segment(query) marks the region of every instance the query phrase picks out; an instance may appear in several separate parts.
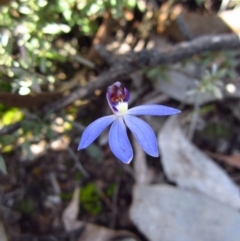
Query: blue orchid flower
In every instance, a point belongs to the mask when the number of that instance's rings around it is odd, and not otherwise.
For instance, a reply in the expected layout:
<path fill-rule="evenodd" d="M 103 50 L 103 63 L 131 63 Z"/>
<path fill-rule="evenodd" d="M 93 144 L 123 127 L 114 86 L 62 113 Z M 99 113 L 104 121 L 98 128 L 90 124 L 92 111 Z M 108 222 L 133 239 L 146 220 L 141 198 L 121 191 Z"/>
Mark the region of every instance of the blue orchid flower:
<path fill-rule="evenodd" d="M 128 127 L 135 137 L 144 151 L 151 156 L 155 157 L 159 156 L 157 141 L 155 134 L 151 127 L 141 119 L 135 116 L 141 115 L 160 116 L 179 114 L 181 111 L 167 106 L 151 104 L 152 105 L 142 105 L 128 109 L 128 103 L 130 96 L 129 91 L 122 86 L 120 82 L 117 82 L 110 86 L 109 85 L 106 96 L 108 103 L 113 113 L 113 115 L 102 117 L 96 120 L 86 127 L 82 135 L 78 148 L 80 150 L 88 147 L 110 124 L 111 126 L 109 133 L 109 146 L 115 156 L 124 163 L 129 164 L 133 157 L 133 150 L 127 135 L 126 125 Z"/>

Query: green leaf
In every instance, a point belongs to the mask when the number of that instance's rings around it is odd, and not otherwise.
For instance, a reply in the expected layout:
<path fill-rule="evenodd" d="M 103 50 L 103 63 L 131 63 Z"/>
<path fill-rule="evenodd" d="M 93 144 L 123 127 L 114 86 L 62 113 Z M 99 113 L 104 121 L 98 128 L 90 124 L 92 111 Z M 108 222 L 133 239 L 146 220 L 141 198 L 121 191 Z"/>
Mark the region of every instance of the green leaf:
<path fill-rule="evenodd" d="M 32 200 L 27 198 L 22 200 L 21 201 L 19 205 L 19 207 L 22 213 L 29 215 L 34 211 L 34 204 Z"/>
<path fill-rule="evenodd" d="M 23 152 L 22 154 L 22 158 L 26 159 L 27 160 L 32 160 L 30 161 L 34 160 L 34 156 L 31 150 L 30 146 L 30 142 L 26 140 L 25 141 L 22 145 Z"/>
<path fill-rule="evenodd" d="M 3 174 L 7 174 L 7 170 L 6 166 L 5 161 L 2 155 L 0 155 L 0 170 Z"/>
<path fill-rule="evenodd" d="M 0 126 L 3 125 L 9 125 L 21 120 L 22 120 L 23 116 L 23 114 L 19 109 L 15 108 L 12 108 L 10 109 L 3 114 L 2 119 L 1 121 L 0 119 Z"/>
<path fill-rule="evenodd" d="M 89 146 L 86 150 L 89 155 L 93 158 L 98 161 L 101 161 L 103 158 L 103 154 L 101 148 L 100 149 L 97 145 L 93 144 Z"/>
<path fill-rule="evenodd" d="M 195 2 L 199 8 L 204 2 L 204 0 L 195 0 Z"/>
<path fill-rule="evenodd" d="M 141 1 L 133 0 L 129 0 L 127 1 L 128 7 L 129 7 L 133 9 L 137 4 L 138 3 Z M 140 9 L 142 11 L 146 9 Z M 141 8 L 141 5 L 140 6 Z"/>
<path fill-rule="evenodd" d="M 72 11 L 70 10 L 65 10 L 64 12 L 63 10 L 63 15 L 66 20 L 69 21 L 71 20 L 72 15 Z"/>
<path fill-rule="evenodd" d="M 46 65 L 46 58 L 45 57 L 41 57 L 40 62 L 40 70 L 42 73 L 46 73 L 47 68 Z"/>
<path fill-rule="evenodd" d="M 97 190 L 96 186 L 94 183 L 90 183 L 83 187 L 82 187 L 80 195 L 80 202 L 84 209 L 88 212 L 93 215 L 96 215 L 100 213 L 102 209 L 101 198 L 98 193 Z"/>
<path fill-rule="evenodd" d="M 19 8 L 19 12 L 26 15 L 33 13 L 32 9 L 31 9 L 27 6 L 20 6 Z"/>
<path fill-rule="evenodd" d="M 66 33 L 70 32 L 71 28 L 68 25 L 64 24 L 50 23 L 52 24 L 47 24 L 43 29 L 43 33 L 48 34 L 49 34 L 53 35 L 58 34 L 62 32 Z"/>

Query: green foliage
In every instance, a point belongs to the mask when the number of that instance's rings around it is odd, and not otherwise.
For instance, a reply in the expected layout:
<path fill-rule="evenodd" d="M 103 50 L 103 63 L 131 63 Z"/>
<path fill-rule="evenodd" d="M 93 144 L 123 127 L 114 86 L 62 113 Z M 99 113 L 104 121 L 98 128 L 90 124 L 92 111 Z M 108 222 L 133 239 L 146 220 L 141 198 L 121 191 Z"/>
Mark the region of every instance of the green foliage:
<path fill-rule="evenodd" d="M 198 86 L 198 91 L 201 92 L 209 92 L 214 94 L 217 98 L 221 99 L 222 97 L 221 87 L 223 86 L 222 78 L 226 75 L 226 69 L 218 69 L 217 65 L 215 64 L 213 64 L 211 70 L 212 71 L 206 70 L 201 82 Z"/>
<path fill-rule="evenodd" d="M 204 0 L 195 0 L 195 2 L 197 6 L 201 6 L 204 2 Z"/>
<path fill-rule="evenodd" d="M 82 36 L 93 36 L 98 29 L 99 23 L 106 12 L 110 13 L 115 20 L 124 16 L 124 10 L 133 8 L 138 4 L 136 0 L 125 0 L 121 1 L 113 0 L 83 0 L 79 1 L 71 0 L 54 0 L 50 1 L 44 0 L 21 0 L 17 1 L 12 1 L 6 6 L 0 7 L 0 92 L 16 93 L 20 95 L 27 95 L 33 93 L 57 91 L 63 81 L 58 77 L 58 73 L 64 73 L 65 69 L 62 66 L 72 61 L 73 57 L 82 50 L 78 43 L 78 39 Z M 0 136 L 0 147 L 4 153 L 13 150 L 14 146 L 20 144 L 28 160 L 34 158 L 31 152 L 31 145 L 44 139 L 50 142 L 60 136 L 52 127 L 55 118 L 49 116 L 45 117 L 31 116 L 27 110 L 22 110 L 15 108 L 7 108 L 0 104 L 0 128 L 13 124 L 23 119 L 21 126 L 18 130 L 8 135 Z M 70 130 L 72 125 L 70 122 L 64 121 L 64 131 Z M 93 152 L 95 158 L 100 160 L 102 154 L 95 148 Z M 77 113 L 70 113 L 74 115 Z"/>
<path fill-rule="evenodd" d="M 95 184 L 93 183 L 89 183 L 81 189 L 80 198 L 80 202 L 85 211 L 93 215 L 96 215 L 100 213 L 102 209 L 101 197 L 99 195 Z"/>
<path fill-rule="evenodd" d="M 200 81 L 196 83 L 196 88 L 188 91 L 187 95 L 195 95 L 199 93 L 204 93 L 208 92 L 214 94 L 217 98 L 221 99 L 223 95 L 222 92 L 224 82 L 223 80 L 227 78 L 234 79 L 234 77 L 236 77 L 235 71 L 234 69 L 237 63 L 233 53 L 231 52 L 217 52 L 215 53 L 210 53 L 202 54 L 201 59 L 200 57 L 198 61 L 204 73 Z"/>
<path fill-rule="evenodd" d="M 217 122 L 212 122 L 207 125 L 205 129 L 199 132 L 198 133 L 199 137 L 202 138 L 206 138 L 218 139 L 218 140 L 222 138 L 226 139 L 231 137 L 233 133 L 231 132 L 231 128 L 227 123 Z"/>
<path fill-rule="evenodd" d="M 163 65 L 159 66 L 147 69 L 145 72 L 146 72 L 146 76 L 151 80 L 153 81 L 160 77 L 165 80 L 168 81 L 169 81 L 169 80 L 166 74 L 167 71 L 170 70 L 170 67 L 166 65 Z"/>
<path fill-rule="evenodd" d="M 106 191 L 106 195 L 111 198 L 112 197 L 114 193 L 116 188 L 116 184 L 112 183 L 113 184 L 110 184 Z"/>
<path fill-rule="evenodd" d="M 32 200 L 28 198 L 26 198 L 22 200 L 21 201 L 19 205 L 19 208 L 21 212 L 28 215 L 32 214 L 32 213 L 34 210 L 34 204 Z"/>
<path fill-rule="evenodd" d="M 82 173 L 80 172 L 76 172 L 74 176 L 74 180 L 79 181 L 82 177 Z"/>
<path fill-rule="evenodd" d="M 4 112 L 0 112 L 0 128 L 2 128 L 4 126 L 12 124 L 17 122 L 21 120 L 23 117 L 24 116 L 22 111 L 17 108 L 9 108 L 11 109 L 6 109 L 6 111 Z"/>
<path fill-rule="evenodd" d="M 5 161 L 2 155 L 0 155 L 0 172 L 4 173 L 2 174 L 7 174 L 7 170 L 6 166 Z"/>
<path fill-rule="evenodd" d="M 215 110 L 215 105 L 213 104 L 207 104 L 209 105 L 205 105 L 201 107 L 200 112 L 201 115 L 205 115 Z"/>
<path fill-rule="evenodd" d="M 41 0 L 21 0 L 19 1 L 12 1 L 10 5 L 0 9 L 0 64 L 2 67 L 0 70 L 0 85 L 1 89 L 8 89 L 13 92 L 17 92 L 22 95 L 26 95 L 33 91 L 39 91 L 41 85 L 45 84 L 49 85 L 57 81 L 55 74 L 59 62 L 65 63 L 69 61 L 69 57 L 79 52 L 78 45 L 73 43 L 61 45 L 61 36 L 70 33 L 74 28 L 74 38 L 83 35 L 93 35 L 98 30 L 97 18 L 102 16 L 106 11 L 110 12 L 115 19 L 123 17 L 124 9 L 130 9 L 136 6 L 137 0 L 126 0 L 122 1 L 110 0 L 83 0 L 79 1 L 71 0 L 55 0 L 51 1 Z"/>
<path fill-rule="evenodd" d="M 63 192 L 59 194 L 61 195 L 60 196 L 61 200 L 66 201 L 70 201 L 72 199 L 73 195 L 72 191 L 71 193 L 67 193 Z"/>
<path fill-rule="evenodd" d="M 103 158 L 103 153 L 101 149 L 102 148 L 98 148 L 100 147 L 94 144 L 91 145 L 86 149 L 88 154 L 97 161 L 101 161 Z"/>

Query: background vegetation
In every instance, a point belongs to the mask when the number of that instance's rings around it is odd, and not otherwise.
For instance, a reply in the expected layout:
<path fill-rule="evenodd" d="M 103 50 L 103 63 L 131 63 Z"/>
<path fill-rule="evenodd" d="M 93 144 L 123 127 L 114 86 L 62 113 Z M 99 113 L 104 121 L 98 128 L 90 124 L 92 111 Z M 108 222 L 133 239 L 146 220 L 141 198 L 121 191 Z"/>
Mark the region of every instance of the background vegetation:
<path fill-rule="evenodd" d="M 94 80 L 105 74 L 110 76 L 115 74 L 108 70 L 113 66 L 129 66 L 127 61 L 122 61 L 120 54 L 126 57 L 128 53 L 150 49 L 152 44 L 156 50 L 165 50 L 183 42 L 190 42 L 199 37 L 214 34 L 231 34 L 232 30 L 220 27 L 221 23 L 216 23 L 219 28 L 205 29 L 204 19 L 208 17 L 218 17 L 221 10 L 234 11 L 239 6 L 239 1 L 230 1 L 225 5 L 220 1 L 196 0 L 168 1 L 106 0 L 20 0 L 16 1 L 1 1 L 0 12 L 0 189 L 1 210 L 3 214 L 0 226 L 4 226 L 9 240 L 33 240 L 37 237 L 41 240 L 49 240 L 52 234 L 56 240 L 81 240 L 69 233 L 62 214 L 72 198 L 76 186 L 82 187 L 78 198 L 80 210 L 78 219 L 111 228 L 128 230 L 145 240 L 129 218 L 128 213 L 132 198 L 132 186 L 137 182 L 136 166 L 121 166 L 111 153 L 107 144 L 107 134 L 84 151 L 77 153 L 77 147 L 82 131 L 93 120 L 108 113 L 105 97 L 106 88 L 109 82 L 98 80 L 95 87 Z M 225 50 L 204 52 L 172 63 L 141 67 L 131 75 L 126 76 L 119 74 L 123 82 L 131 91 L 131 105 L 156 101 L 179 108 L 186 114 L 181 128 L 186 132 L 189 140 L 218 161 L 229 177 L 236 183 L 240 184 L 239 171 L 240 166 L 239 149 L 240 140 L 239 119 L 239 68 L 239 47 L 232 51 Z M 153 158 L 144 156 L 145 168 L 154 170 L 154 177 L 150 183 L 169 183 L 161 163 Z M 183 14 L 183 23 L 175 21 L 173 16 L 178 9 L 195 14 L 202 17 L 197 27 L 188 26 L 187 17 Z M 186 82 L 186 89 L 182 93 L 178 85 L 171 82 L 173 72 L 177 78 L 190 79 L 191 85 Z M 87 91 L 83 98 L 75 99 L 66 105 L 65 99 L 81 88 Z M 162 126 L 162 122 L 157 123 L 149 119 L 158 134 Z M 138 62 L 140 67 L 146 64 Z M 171 87 L 163 87 L 167 84 Z"/>

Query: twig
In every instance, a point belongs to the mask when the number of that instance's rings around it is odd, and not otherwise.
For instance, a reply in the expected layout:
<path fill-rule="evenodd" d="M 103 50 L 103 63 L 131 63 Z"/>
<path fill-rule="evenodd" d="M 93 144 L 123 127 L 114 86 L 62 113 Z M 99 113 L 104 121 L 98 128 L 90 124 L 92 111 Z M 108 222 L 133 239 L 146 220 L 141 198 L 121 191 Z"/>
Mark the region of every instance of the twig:
<path fill-rule="evenodd" d="M 49 112 L 53 112 L 61 109 L 72 103 L 78 99 L 83 99 L 88 97 L 92 95 L 96 89 L 100 89 L 104 88 L 108 85 L 117 81 L 121 81 L 127 77 L 133 72 L 141 70 L 146 67 L 152 67 L 163 64 L 172 63 L 188 58 L 196 54 L 199 54 L 208 51 L 227 50 L 240 49 L 240 40 L 238 35 L 232 34 L 224 34 L 220 35 L 209 35 L 197 38 L 187 42 L 180 43 L 175 46 L 164 51 L 159 51 L 156 49 L 147 50 L 145 49 L 137 53 L 131 52 L 127 54 L 122 55 L 121 59 L 113 61 L 112 65 L 108 71 L 104 72 L 86 85 L 80 87 L 75 90 L 69 95 L 52 102 L 43 108 L 42 116 Z M 106 58 L 107 52 L 103 46 L 99 45 L 98 46 L 99 53 L 102 53 Z M 116 58 L 111 58 L 112 60 Z"/>
<path fill-rule="evenodd" d="M 7 126 L 4 126 L 0 131 L 0 135 L 12 134 L 14 132 L 20 128 L 22 124 L 22 121 L 19 121 L 15 123 Z"/>
<path fill-rule="evenodd" d="M 117 180 L 116 187 L 113 194 L 112 201 L 112 215 L 111 220 L 110 227 L 114 229 L 116 225 L 117 211 L 117 205 L 119 192 L 121 181 L 121 177 L 118 177 Z"/>
<path fill-rule="evenodd" d="M 75 55 L 70 57 L 82 64 L 88 67 L 93 69 L 94 67 L 95 69 L 95 64 L 91 61 L 79 55 Z"/>
<path fill-rule="evenodd" d="M 118 56 L 116 56 L 111 52 L 107 50 L 107 49 L 103 47 L 104 46 L 99 44 L 95 46 L 95 49 L 105 61 L 107 63 L 110 65 L 112 65 L 112 64 L 117 62 L 119 58 L 116 57 Z"/>
<path fill-rule="evenodd" d="M 33 75 L 34 75 L 46 81 L 48 81 L 48 78 L 44 75 L 35 71 L 31 69 L 27 69 L 21 66 L 17 67 L 15 66 L 11 66 L 3 65 L 3 63 L 0 67 L 0 69 L 4 74 L 5 72 L 4 73 L 4 68 L 6 69 L 10 69 L 11 71 L 11 68 L 19 69 L 26 73 L 27 74 L 32 76 Z"/>
<path fill-rule="evenodd" d="M 117 81 L 121 81 L 127 77 L 132 73 L 143 69 L 147 67 L 152 67 L 164 64 L 177 62 L 193 56 L 197 54 L 203 53 L 208 51 L 231 50 L 236 49 L 240 49 L 240 39 L 238 35 L 232 34 L 222 34 L 220 35 L 209 35 L 197 38 L 190 41 L 181 43 L 171 48 L 161 51 L 154 49 L 149 50 L 145 49 L 139 52 L 132 52 L 122 55 L 121 59 L 117 61 L 112 63 L 112 65 L 108 71 L 103 73 L 90 82 L 86 85 L 82 86 L 75 90 L 69 95 L 65 97 L 53 102 L 49 105 L 45 106 L 44 111 L 56 111 L 61 109 L 78 99 L 83 99 L 93 94 L 96 89 L 100 89 L 104 88 L 108 85 Z M 103 47 L 100 45 L 98 49 Z"/>
<path fill-rule="evenodd" d="M 54 193 L 54 194 L 59 195 L 61 191 L 61 189 L 56 177 L 56 174 L 54 172 L 50 172 L 49 175 L 49 179 L 53 189 Z"/>
<path fill-rule="evenodd" d="M 188 132 L 188 139 L 191 140 L 192 140 L 192 139 L 194 135 L 194 133 L 196 129 L 198 118 L 199 118 L 200 104 L 201 93 L 199 92 L 197 92 L 196 97 L 196 101 L 195 99 L 193 114 L 191 120 L 190 126 Z"/>
<path fill-rule="evenodd" d="M 85 178 L 89 178 L 90 177 L 89 173 L 85 170 L 80 161 L 78 157 L 73 150 L 69 147 L 68 146 L 67 151 L 74 161 L 77 168 L 83 175 Z"/>
<path fill-rule="evenodd" d="M 95 184 L 97 188 L 97 191 L 103 201 L 109 209 L 112 209 L 112 204 L 108 197 L 107 196 L 104 192 L 103 190 L 102 183 L 101 181 L 96 181 Z"/>

